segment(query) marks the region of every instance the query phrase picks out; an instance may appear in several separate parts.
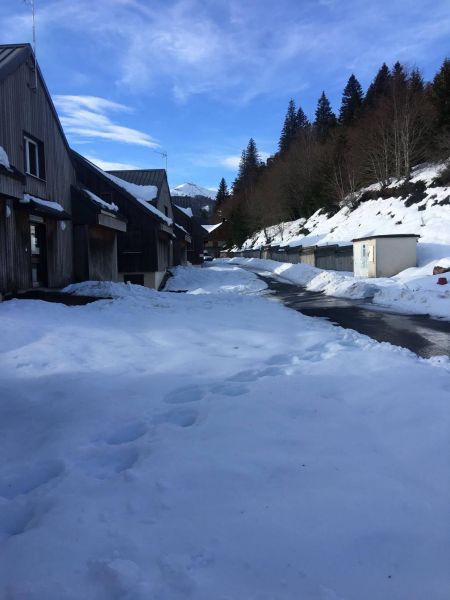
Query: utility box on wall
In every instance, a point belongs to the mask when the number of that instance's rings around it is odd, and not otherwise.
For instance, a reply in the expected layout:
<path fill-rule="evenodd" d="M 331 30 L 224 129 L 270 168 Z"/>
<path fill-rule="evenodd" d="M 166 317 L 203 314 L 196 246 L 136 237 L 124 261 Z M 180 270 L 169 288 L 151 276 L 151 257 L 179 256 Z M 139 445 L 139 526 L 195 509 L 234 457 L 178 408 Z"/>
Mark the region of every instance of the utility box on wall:
<path fill-rule="evenodd" d="M 391 235 L 382 235 L 353 239 L 353 255 L 354 275 L 357 277 L 391 277 L 408 268 L 417 266 L 417 241 L 420 236 L 413 234 L 395 234 Z"/>

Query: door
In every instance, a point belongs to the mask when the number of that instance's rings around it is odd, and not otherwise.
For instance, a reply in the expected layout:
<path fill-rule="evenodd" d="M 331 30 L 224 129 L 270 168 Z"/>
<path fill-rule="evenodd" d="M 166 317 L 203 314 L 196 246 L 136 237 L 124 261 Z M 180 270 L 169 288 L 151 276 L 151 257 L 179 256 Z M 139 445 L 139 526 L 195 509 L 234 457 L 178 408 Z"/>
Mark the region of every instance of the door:
<path fill-rule="evenodd" d="M 361 249 L 361 265 L 362 269 L 367 270 L 368 268 L 368 248 L 366 244 L 362 244 Z"/>
<path fill-rule="evenodd" d="M 33 287 L 43 287 L 47 285 L 47 263 L 46 240 L 46 230 L 45 223 L 30 222 L 30 234 L 31 256 L 31 261 L 32 283 Z"/>

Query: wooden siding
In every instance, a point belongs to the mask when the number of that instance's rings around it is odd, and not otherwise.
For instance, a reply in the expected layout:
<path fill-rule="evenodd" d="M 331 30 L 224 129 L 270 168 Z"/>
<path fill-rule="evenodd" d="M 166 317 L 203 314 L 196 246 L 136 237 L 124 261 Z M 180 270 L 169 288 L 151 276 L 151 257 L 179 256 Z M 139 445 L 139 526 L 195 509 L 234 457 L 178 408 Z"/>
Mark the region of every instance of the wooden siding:
<path fill-rule="evenodd" d="M 25 173 L 23 135 L 25 131 L 44 144 L 46 181 L 42 181 L 34 177 L 28 175 L 24 184 L 15 179 L 0 173 L 0 193 L 20 199 L 25 193 L 58 202 L 69 215 L 71 213 L 70 186 L 75 183 L 75 174 L 67 146 L 41 80 L 38 81 L 38 91 L 30 89 L 34 82 L 34 73 L 30 64 L 24 63 L 12 74 L 0 83 L 0 145 L 6 150 L 11 164 L 21 171 Z M 31 287 L 31 271 L 29 253 L 29 222 L 28 213 L 16 201 L 10 204 L 12 214 L 1 226 L 6 233 L 9 250 L 7 267 L 1 261 L 0 268 L 7 270 L 0 276 L 0 281 L 6 281 L 4 292 Z M 48 278 L 49 287 L 60 287 L 69 283 L 73 278 L 73 255 L 71 225 L 69 221 L 60 226 L 54 219 L 46 217 L 47 230 Z M 3 211 L 0 218 L 5 219 Z"/>
<path fill-rule="evenodd" d="M 81 185 L 100 197 L 104 194 L 108 194 L 107 202 L 115 203 L 119 208 L 119 212 L 127 219 L 127 232 L 117 232 L 118 268 L 120 273 L 158 272 L 158 260 L 157 239 L 159 227 L 159 222 L 149 213 L 139 205 L 117 190 L 99 173 L 87 166 L 80 159 L 76 158 L 77 176 Z"/>

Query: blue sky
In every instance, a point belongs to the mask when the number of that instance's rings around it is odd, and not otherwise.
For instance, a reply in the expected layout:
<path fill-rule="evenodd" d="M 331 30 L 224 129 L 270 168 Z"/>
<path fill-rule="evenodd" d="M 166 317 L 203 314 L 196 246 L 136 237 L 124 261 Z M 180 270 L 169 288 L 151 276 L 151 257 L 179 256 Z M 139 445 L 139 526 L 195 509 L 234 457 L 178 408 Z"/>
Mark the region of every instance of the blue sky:
<path fill-rule="evenodd" d="M 254 137 L 264 158 L 275 151 L 289 98 L 293 97 L 311 118 L 320 92 L 324 89 L 337 111 L 343 87 L 353 71 L 365 89 L 384 60 L 390 65 L 397 60 L 421 69 L 426 79 L 430 79 L 450 52 L 450 8 L 448 0 L 393 0 L 389 1 L 325 0 L 163 0 L 36 0 L 38 60 L 62 119 L 69 141 L 76 150 L 106 166 L 162 167 L 164 159 L 156 152 L 167 151 L 170 186 L 189 181 L 215 188 L 223 175 L 229 183 L 234 178 L 240 153 L 250 137 Z M 0 43 L 31 41 L 30 7 L 21 0 L 0 0 Z"/>

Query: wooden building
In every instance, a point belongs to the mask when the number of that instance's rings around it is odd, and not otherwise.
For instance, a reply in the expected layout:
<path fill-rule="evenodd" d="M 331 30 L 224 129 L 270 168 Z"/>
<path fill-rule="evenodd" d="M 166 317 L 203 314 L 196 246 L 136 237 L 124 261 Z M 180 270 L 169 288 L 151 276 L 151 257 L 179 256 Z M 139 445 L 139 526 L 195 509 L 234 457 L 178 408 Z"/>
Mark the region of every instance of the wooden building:
<path fill-rule="evenodd" d="M 190 243 L 186 245 L 186 261 L 194 265 L 202 264 L 203 260 L 204 242 L 207 237 L 207 233 L 196 217 L 195 217 L 191 208 L 179 206 L 175 203 L 173 203 L 173 207 L 175 224 L 182 227 L 189 235 L 190 239 Z M 184 264 L 181 262 L 177 262 L 176 254 L 174 252 L 174 264 Z"/>
<path fill-rule="evenodd" d="M 107 202 L 86 188 L 76 186 L 72 188 L 72 210 L 74 254 L 74 275 L 76 281 L 96 280 L 119 281 L 117 254 L 117 232 L 126 232 L 126 218 L 119 213 L 118 205 Z"/>
<path fill-rule="evenodd" d="M 75 174 L 68 144 L 46 85 L 29 44 L 0 46 L 0 143 L 2 160 L 0 160 L 0 295 L 36 287 L 61 287 L 73 281 L 73 252 L 71 216 L 71 185 L 75 185 Z"/>
<path fill-rule="evenodd" d="M 204 244 L 204 248 L 207 253 L 214 258 L 218 258 L 226 248 L 227 244 L 227 221 L 223 221 L 217 224 L 201 225 L 207 233 Z"/>
<path fill-rule="evenodd" d="M 73 151 L 73 156 L 79 187 L 84 188 L 108 204 L 117 206 L 119 214 L 126 220 L 126 231 L 117 231 L 117 241 L 118 277 L 119 281 L 134 283 L 159 289 L 168 268 L 173 265 L 173 242 L 175 237 L 173 223 L 173 214 L 166 174 L 165 170 L 117 171 L 105 172 L 77 153 Z"/>

